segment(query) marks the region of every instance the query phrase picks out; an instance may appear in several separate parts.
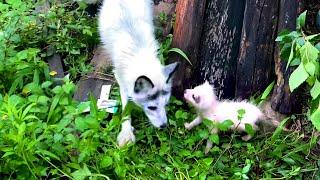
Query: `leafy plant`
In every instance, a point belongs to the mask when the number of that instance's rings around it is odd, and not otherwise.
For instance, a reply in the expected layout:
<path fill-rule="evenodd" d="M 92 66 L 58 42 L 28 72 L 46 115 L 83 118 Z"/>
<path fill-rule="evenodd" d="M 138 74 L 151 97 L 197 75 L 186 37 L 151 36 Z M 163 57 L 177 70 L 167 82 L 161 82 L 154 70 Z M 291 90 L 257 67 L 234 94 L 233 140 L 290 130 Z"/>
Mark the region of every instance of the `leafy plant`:
<path fill-rule="evenodd" d="M 319 68 L 320 60 L 319 54 L 320 46 L 320 34 L 308 35 L 305 34 L 303 28 L 305 24 L 307 12 L 305 10 L 297 19 L 297 26 L 296 31 L 288 32 L 290 31 L 285 31 L 280 34 L 276 40 L 279 42 L 281 49 L 281 55 L 282 59 L 287 60 L 287 67 L 295 67 L 295 69 L 290 76 L 289 81 L 289 86 L 291 92 L 295 90 L 303 84 L 307 83 L 311 97 L 311 104 L 310 113 L 309 117 L 314 126 L 320 131 L 320 66 Z"/>
<path fill-rule="evenodd" d="M 96 20 L 88 17 L 83 9 L 77 7 L 75 3 L 66 2 L 62 3 L 57 1 L 52 1 L 48 6 L 40 1 L 31 2 L 31 1 L 12 0 L 4 2 L 0 2 L 0 72 L 6 70 L 2 67 L 6 67 L 8 62 L 5 63 L 18 52 L 24 50 L 25 47 L 34 48 L 38 49 L 40 57 L 46 58 L 52 56 L 54 52 L 61 55 L 68 70 L 72 77 L 75 78 L 80 74 L 89 71 L 90 69 L 86 62 L 92 55 L 91 52 L 94 46 L 98 42 L 98 38 L 95 24 Z"/>
<path fill-rule="evenodd" d="M 171 34 L 166 37 L 166 38 L 161 44 L 160 48 L 158 52 L 160 60 L 162 64 L 165 64 L 168 58 L 169 58 L 169 54 L 170 52 L 174 52 L 180 55 L 191 65 L 193 64 L 191 62 L 185 53 L 180 49 L 178 48 L 171 48 L 172 40 L 172 34 Z"/>

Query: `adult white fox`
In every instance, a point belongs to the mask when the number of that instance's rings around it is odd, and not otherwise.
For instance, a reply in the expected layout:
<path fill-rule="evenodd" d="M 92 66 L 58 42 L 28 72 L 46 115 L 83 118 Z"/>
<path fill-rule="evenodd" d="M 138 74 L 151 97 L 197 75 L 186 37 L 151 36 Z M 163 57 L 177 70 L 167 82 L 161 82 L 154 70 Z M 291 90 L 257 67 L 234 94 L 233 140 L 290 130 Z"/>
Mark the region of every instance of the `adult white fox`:
<path fill-rule="evenodd" d="M 162 66 L 157 56 L 158 45 L 155 39 L 154 32 L 151 1 L 147 0 L 104 0 L 99 15 L 99 29 L 101 40 L 105 49 L 111 57 L 113 63 L 115 76 L 120 88 L 120 92 L 123 110 L 130 99 L 142 108 L 150 121 L 156 128 L 165 128 L 167 124 L 167 119 L 165 107 L 168 102 L 171 95 L 171 83 L 173 74 L 178 66 L 177 62 L 166 66 Z M 135 142 L 131 118 L 123 123 L 121 131 L 118 137 L 118 143 L 120 147 L 130 142 Z"/>

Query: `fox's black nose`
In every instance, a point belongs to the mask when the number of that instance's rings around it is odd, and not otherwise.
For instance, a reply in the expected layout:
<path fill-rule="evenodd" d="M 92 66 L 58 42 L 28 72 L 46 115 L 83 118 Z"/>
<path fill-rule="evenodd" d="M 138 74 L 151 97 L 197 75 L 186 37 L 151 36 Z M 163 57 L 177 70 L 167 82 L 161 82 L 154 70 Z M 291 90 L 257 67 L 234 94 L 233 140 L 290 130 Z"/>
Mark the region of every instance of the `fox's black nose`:
<path fill-rule="evenodd" d="M 164 124 L 160 125 L 160 128 L 163 129 L 167 127 L 167 124 Z"/>

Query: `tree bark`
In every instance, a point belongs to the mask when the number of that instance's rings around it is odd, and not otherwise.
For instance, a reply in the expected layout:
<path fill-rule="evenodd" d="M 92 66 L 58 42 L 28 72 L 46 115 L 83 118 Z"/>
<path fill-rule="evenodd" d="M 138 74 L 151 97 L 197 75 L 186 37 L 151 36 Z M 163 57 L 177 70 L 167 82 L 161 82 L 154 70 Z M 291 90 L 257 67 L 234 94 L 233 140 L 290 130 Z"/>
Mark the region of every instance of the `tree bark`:
<path fill-rule="evenodd" d="M 238 56 L 237 68 L 236 97 L 243 98 L 247 98 L 254 93 L 264 90 L 272 80 L 273 68 L 273 57 L 277 28 L 279 0 L 247 0 L 244 15 L 242 34 L 239 57 Z"/>
<path fill-rule="evenodd" d="M 275 61 L 275 72 L 277 76 L 277 82 L 275 87 L 273 93 L 271 100 L 271 106 L 274 110 L 284 114 L 289 114 L 301 108 L 297 108 L 297 102 L 296 93 L 291 93 L 289 87 L 289 79 L 290 75 L 293 71 L 292 67 L 286 70 L 286 62 L 280 58 L 280 50 L 278 44 L 275 49 L 274 57 Z M 296 19 L 298 15 L 299 7 L 299 0 L 281 0 L 280 3 L 279 17 L 278 28 L 278 33 L 285 29 L 295 30 L 296 26 Z"/>
<path fill-rule="evenodd" d="M 172 46 L 179 48 L 185 52 L 193 65 L 196 63 L 198 56 L 198 51 L 203 23 L 203 19 L 205 7 L 206 0 L 178 0 L 176 7 L 176 21 L 174 29 L 173 39 Z M 170 58 L 171 63 L 176 61 L 180 62 L 180 66 L 177 71 L 174 78 L 173 91 L 174 95 L 181 98 L 184 89 L 190 86 L 191 74 L 193 66 L 192 66 L 184 59 L 180 56 L 176 54 L 172 54 Z"/>
<path fill-rule="evenodd" d="M 207 0 L 204 23 L 204 27 L 202 32 L 201 43 L 199 51 L 200 56 L 199 56 L 194 75 L 194 82 L 201 83 L 205 80 L 207 80 L 214 85 L 218 98 L 233 98 L 235 94 L 236 71 L 237 59 L 239 48 L 245 2 L 244 0 Z"/>

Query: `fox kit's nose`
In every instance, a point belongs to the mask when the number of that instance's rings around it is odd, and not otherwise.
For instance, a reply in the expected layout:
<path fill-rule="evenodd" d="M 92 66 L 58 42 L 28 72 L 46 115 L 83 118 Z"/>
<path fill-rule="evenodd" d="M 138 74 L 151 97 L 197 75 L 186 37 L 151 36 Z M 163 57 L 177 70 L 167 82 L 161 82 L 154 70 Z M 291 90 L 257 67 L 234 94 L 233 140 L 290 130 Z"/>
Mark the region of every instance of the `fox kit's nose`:
<path fill-rule="evenodd" d="M 161 127 L 159 128 L 163 129 L 167 127 L 167 124 L 165 123 L 159 126 Z"/>

